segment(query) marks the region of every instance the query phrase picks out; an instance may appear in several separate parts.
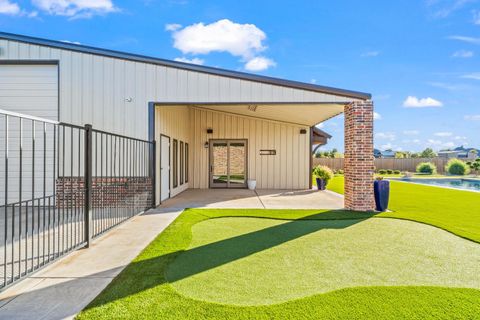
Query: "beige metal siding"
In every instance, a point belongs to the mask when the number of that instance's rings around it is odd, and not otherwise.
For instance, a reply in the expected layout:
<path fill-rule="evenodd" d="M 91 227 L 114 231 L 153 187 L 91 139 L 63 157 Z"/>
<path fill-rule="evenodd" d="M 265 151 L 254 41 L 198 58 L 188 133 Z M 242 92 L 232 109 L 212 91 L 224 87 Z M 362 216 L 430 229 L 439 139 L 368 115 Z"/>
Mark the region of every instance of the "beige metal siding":
<path fill-rule="evenodd" d="M 192 132 L 191 163 L 191 173 L 192 181 L 191 188 L 209 188 L 209 168 L 208 149 L 204 147 L 205 142 L 211 139 L 248 139 L 248 179 L 257 179 L 257 187 L 261 189 L 303 189 L 309 187 L 309 178 L 308 169 L 310 156 L 309 147 L 309 128 L 305 126 L 295 125 L 280 122 L 264 120 L 197 108 L 191 108 L 191 124 L 190 128 Z M 260 149 L 275 149 L 277 153 L 275 156 L 260 156 Z M 206 128 L 213 128 L 213 134 L 206 134 Z M 306 129 L 308 134 L 300 134 L 300 129 Z"/>
<path fill-rule="evenodd" d="M 335 102 L 346 101 L 344 97 L 256 82 L 150 64 L 100 56 L 60 49 L 0 39 L 0 59 L 49 60 L 59 60 L 60 84 L 60 120 L 80 125 L 90 123 L 96 128 L 145 139 L 147 138 L 147 130 L 148 102 L 177 103 L 267 102 Z M 126 101 L 131 98 L 131 102 Z"/>
<path fill-rule="evenodd" d="M 188 106 L 160 106 L 160 107 L 156 107 L 155 118 L 156 116 L 155 127 L 157 146 L 157 181 L 161 181 L 160 176 L 159 164 L 160 158 L 160 138 L 161 134 L 165 135 L 170 137 L 171 152 L 170 153 L 170 170 L 173 170 L 173 139 L 178 140 L 178 159 L 180 159 L 180 142 L 181 141 L 188 143 L 191 150 L 190 137 L 191 132 L 190 127 L 190 111 Z M 178 172 L 179 182 L 177 187 L 173 189 L 173 172 L 170 173 L 171 198 L 188 188 L 192 178 L 190 177 L 189 182 L 182 185 L 180 183 L 180 160 L 178 162 Z M 156 196 L 157 202 L 159 202 L 160 196 L 160 189 L 157 184 Z M 192 154 L 190 154 L 188 158 L 192 159 Z M 165 188 L 169 186 L 161 186 Z"/>
<path fill-rule="evenodd" d="M 51 182 L 53 178 L 53 153 L 52 149 L 53 137 L 53 126 L 49 125 L 44 128 L 42 123 L 29 120 L 20 120 L 15 117 L 9 117 L 8 126 L 8 180 L 9 184 L 8 201 L 10 203 L 23 199 L 30 199 L 32 194 L 37 197 L 43 194 L 42 187 L 44 175 L 47 181 L 46 192 L 50 196 L 53 187 Z M 27 114 L 52 120 L 58 120 L 58 73 L 56 65 L 0 65 L 0 109 Z M 5 154 L 7 145 L 5 133 L 6 127 L 6 117 L 0 114 L 0 204 L 4 204 L 5 196 Z M 45 156 L 46 169 L 43 173 L 44 142 L 47 146 Z M 34 166 L 36 173 L 34 181 L 32 179 L 32 170 Z M 21 198 L 19 192 L 20 180 L 23 187 Z M 31 142 L 35 130 L 35 145 Z M 43 140 L 43 132 L 45 128 L 46 141 Z M 20 146 L 22 150 L 22 157 L 20 162 Z M 20 163 L 22 170 L 22 174 L 20 179 Z M 22 128 L 22 135 L 20 135 L 20 124 Z M 37 188 L 32 188 L 33 181 Z"/>

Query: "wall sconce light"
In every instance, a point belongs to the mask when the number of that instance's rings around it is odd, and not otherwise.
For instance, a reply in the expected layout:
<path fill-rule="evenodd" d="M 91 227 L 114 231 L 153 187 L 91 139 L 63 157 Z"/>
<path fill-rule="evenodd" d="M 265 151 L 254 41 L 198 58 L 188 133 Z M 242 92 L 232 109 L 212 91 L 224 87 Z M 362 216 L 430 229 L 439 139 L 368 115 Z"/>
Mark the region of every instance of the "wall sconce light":
<path fill-rule="evenodd" d="M 132 102 L 133 100 L 133 98 L 132 97 L 129 97 L 125 98 L 125 101 L 128 102 Z"/>
<path fill-rule="evenodd" d="M 207 140 L 204 145 L 205 148 L 209 148 L 209 143 Z"/>
<path fill-rule="evenodd" d="M 306 134 L 307 132 L 307 130 L 305 129 L 301 129 L 300 132 L 300 134 Z"/>
<path fill-rule="evenodd" d="M 211 128 L 207 128 L 207 134 L 213 134 L 213 129 Z"/>

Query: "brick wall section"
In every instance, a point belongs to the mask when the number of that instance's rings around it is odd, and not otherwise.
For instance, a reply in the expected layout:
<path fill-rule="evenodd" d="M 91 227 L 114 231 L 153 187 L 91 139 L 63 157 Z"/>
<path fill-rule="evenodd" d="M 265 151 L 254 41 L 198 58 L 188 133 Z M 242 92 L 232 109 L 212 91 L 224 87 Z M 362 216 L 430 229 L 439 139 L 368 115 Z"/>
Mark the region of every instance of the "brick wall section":
<path fill-rule="evenodd" d="M 357 102 L 350 104 L 345 107 L 345 169 L 345 208 L 357 211 L 373 211 L 375 208 L 375 203 L 373 191 L 374 158 L 373 153 L 373 104 L 370 100 L 363 102 Z"/>
<path fill-rule="evenodd" d="M 92 208 L 111 207 L 125 208 L 138 207 L 148 208 L 151 205 L 152 189 L 152 180 L 148 177 L 126 177 L 100 178 L 92 177 Z M 65 177 L 56 179 L 56 196 L 57 208 L 72 207 L 83 208 L 84 202 L 84 177 Z"/>

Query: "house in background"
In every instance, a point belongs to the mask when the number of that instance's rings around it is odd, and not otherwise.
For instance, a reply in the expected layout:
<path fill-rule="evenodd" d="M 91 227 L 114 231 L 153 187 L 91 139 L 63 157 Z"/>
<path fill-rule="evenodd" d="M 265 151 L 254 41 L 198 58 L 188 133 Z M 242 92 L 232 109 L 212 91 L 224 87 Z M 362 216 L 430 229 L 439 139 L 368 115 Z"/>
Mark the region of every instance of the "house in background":
<path fill-rule="evenodd" d="M 454 158 L 470 160 L 475 159 L 480 155 L 480 150 L 473 148 L 465 148 L 463 146 L 459 147 L 458 147 L 453 150 L 449 150 L 439 151 L 438 153 L 438 157 L 441 158 L 451 159 Z"/>
<path fill-rule="evenodd" d="M 378 149 L 374 149 L 374 157 L 377 158 L 395 158 L 395 154 L 396 152 L 390 149 L 388 150 L 382 151 Z"/>
<path fill-rule="evenodd" d="M 16 112 L 78 125 L 91 124 L 94 128 L 127 136 L 156 142 L 156 154 L 149 159 L 157 159 L 154 164 L 155 198 L 157 204 L 190 188 L 246 188 L 248 178 L 256 180 L 259 189 L 305 189 L 311 187 L 311 153 L 314 142 L 323 143 L 328 136 L 314 129 L 317 124 L 343 113 L 345 117 L 345 208 L 367 212 L 375 208 L 372 184 L 374 170 L 373 155 L 373 105 L 370 94 L 167 60 L 68 43 L 0 32 L 0 108 Z"/>

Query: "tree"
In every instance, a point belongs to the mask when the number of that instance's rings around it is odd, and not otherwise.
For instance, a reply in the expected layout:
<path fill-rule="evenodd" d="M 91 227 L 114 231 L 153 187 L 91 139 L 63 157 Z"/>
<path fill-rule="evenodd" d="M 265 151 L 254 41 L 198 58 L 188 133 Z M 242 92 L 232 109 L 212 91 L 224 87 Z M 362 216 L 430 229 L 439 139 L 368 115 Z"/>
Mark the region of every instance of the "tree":
<path fill-rule="evenodd" d="M 425 150 L 421 152 L 420 156 L 422 157 L 420 158 L 434 158 L 438 155 L 430 148 L 426 148 Z"/>

